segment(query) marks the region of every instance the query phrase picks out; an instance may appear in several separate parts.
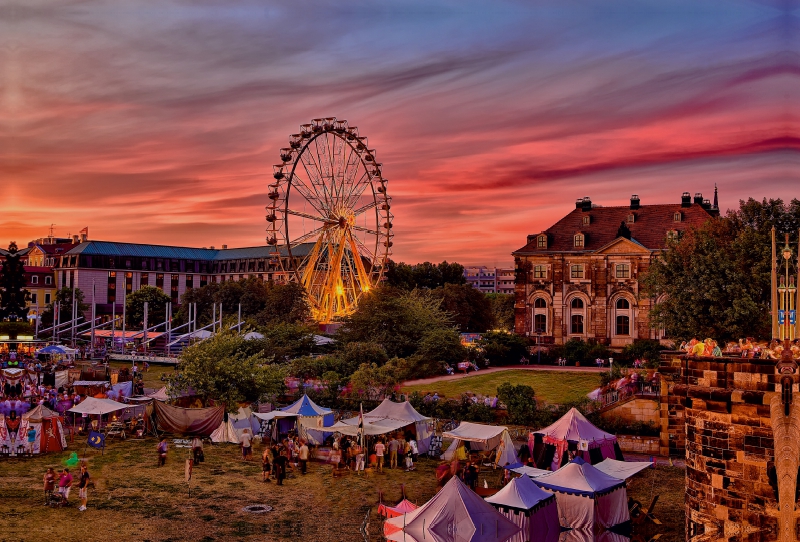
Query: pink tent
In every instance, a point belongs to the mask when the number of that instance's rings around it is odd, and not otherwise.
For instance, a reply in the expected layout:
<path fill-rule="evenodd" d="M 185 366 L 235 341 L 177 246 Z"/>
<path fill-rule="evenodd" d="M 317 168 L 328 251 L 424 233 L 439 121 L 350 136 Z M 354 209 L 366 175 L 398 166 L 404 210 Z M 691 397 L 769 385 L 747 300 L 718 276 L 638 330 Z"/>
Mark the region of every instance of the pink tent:
<path fill-rule="evenodd" d="M 506 517 L 512 521 L 521 528 L 520 532 L 509 540 L 509 542 L 526 542 L 534 540 L 541 542 L 555 542 L 559 541 L 560 529 L 557 502 L 554 494 L 540 488 L 527 476 L 522 476 L 511 480 L 508 484 L 497 493 L 485 499 Z"/>
<path fill-rule="evenodd" d="M 457 477 L 453 477 L 431 500 L 419 508 L 402 516 L 388 519 L 387 523 L 401 529 L 389 536 L 389 540 L 404 540 L 408 542 L 429 540 L 435 542 L 506 542 L 520 532 L 520 528 L 483 500 Z"/>
<path fill-rule="evenodd" d="M 549 466 L 537 465 L 541 468 L 549 467 L 554 471 L 558 469 L 561 464 L 564 452 L 571 448 L 577 456 L 592 464 L 598 463 L 606 458 L 624 459 L 618 449 L 616 436 L 605 432 L 596 427 L 582 414 L 576 409 L 572 408 L 560 419 L 546 428 L 530 433 L 529 438 L 529 448 L 534 451 L 534 443 L 535 435 L 542 435 L 545 446 L 550 445 L 556 449 Z"/>
<path fill-rule="evenodd" d="M 397 517 L 417 509 L 418 506 L 404 498 L 402 501 L 395 506 L 388 506 L 384 504 L 380 504 L 378 510 L 378 514 L 387 518 Z"/>

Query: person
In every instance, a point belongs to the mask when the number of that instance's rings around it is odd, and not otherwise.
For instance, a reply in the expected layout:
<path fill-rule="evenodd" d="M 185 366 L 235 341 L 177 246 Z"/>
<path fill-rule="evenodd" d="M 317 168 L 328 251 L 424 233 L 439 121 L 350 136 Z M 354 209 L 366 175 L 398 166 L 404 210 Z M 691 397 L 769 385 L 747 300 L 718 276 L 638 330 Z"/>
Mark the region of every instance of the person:
<path fill-rule="evenodd" d="M 59 488 L 59 492 L 65 505 L 68 504 L 68 500 L 70 492 L 72 486 L 73 478 L 67 467 L 61 471 L 58 484 Z"/>
<path fill-rule="evenodd" d="M 55 489 L 56 475 L 53 468 L 49 467 L 43 477 L 44 491 L 45 501 L 45 505 L 49 505 L 51 502 L 53 493 Z"/>
<path fill-rule="evenodd" d="M 405 457 L 406 471 L 414 470 L 413 459 L 413 453 L 414 447 L 412 447 L 412 441 L 416 446 L 416 443 L 412 437 L 405 443 L 405 448 L 404 453 Z"/>
<path fill-rule="evenodd" d="M 377 458 L 378 470 L 382 472 L 383 468 L 384 458 L 384 454 L 386 447 L 380 439 L 375 445 L 375 454 Z"/>
<path fill-rule="evenodd" d="M 132 367 L 132 374 L 133 378 L 135 378 L 137 377 L 138 367 L 135 361 L 134 360 Z"/>
<path fill-rule="evenodd" d="M 437 487 L 441 488 L 449 481 L 452 476 L 451 466 L 446 462 L 442 462 L 437 468 L 435 472 L 437 480 Z"/>
<path fill-rule="evenodd" d="M 355 472 L 364 471 L 365 465 L 365 454 L 363 448 L 357 442 L 352 448 L 353 452 L 355 455 Z"/>
<path fill-rule="evenodd" d="M 81 511 L 86 511 L 86 507 L 88 499 L 88 486 L 90 478 L 86 465 L 82 464 L 80 468 L 79 480 L 78 484 L 79 492 L 79 496 L 81 503 L 81 505 L 78 510 Z"/>
<path fill-rule="evenodd" d="M 300 466 L 300 470 L 301 474 L 305 475 L 307 470 L 307 465 L 309 453 L 309 449 L 305 440 L 301 440 L 301 445 L 298 451 L 298 457 Z"/>
<path fill-rule="evenodd" d="M 478 469 L 476 465 L 471 462 L 468 462 L 464 471 L 464 480 L 467 485 L 474 491 L 475 491 L 477 485 L 478 475 Z"/>
<path fill-rule="evenodd" d="M 271 465 L 270 457 L 271 447 L 266 445 L 262 454 L 262 482 L 270 482 L 269 473 L 270 473 Z"/>
<path fill-rule="evenodd" d="M 158 466 L 164 466 L 167 458 L 168 445 L 166 437 L 163 437 L 157 446 L 158 460 Z"/>
<path fill-rule="evenodd" d="M 246 461 L 251 457 L 252 448 L 251 445 L 252 444 L 250 435 L 249 430 L 245 429 L 242 434 L 240 438 L 240 442 L 242 449 L 242 459 Z"/>
<path fill-rule="evenodd" d="M 394 469 L 397 465 L 397 461 L 399 442 L 393 435 L 388 444 L 388 447 L 390 459 L 390 468 Z"/>
<path fill-rule="evenodd" d="M 402 435 L 398 438 L 398 459 L 397 461 L 398 465 L 402 467 L 405 463 L 406 450 L 407 444 L 406 438 Z"/>
<path fill-rule="evenodd" d="M 286 472 L 286 468 L 288 461 L 286 454 L 283 450 L 278 450 L 276 454 L 275 460 L 276 470 L 276 475 L 277 485 L 283 485 L 283 481 L 285 478 Z"/>
<path fill-rule="evenodd" d="M 193 466 L 199 465 L 204 459 L 204 455 L 202 438 L 196 436 L 192 439 L 191 446 L 193 457 Z"/>
<path fill-rule="evenodd" d="M 36 431 L 33 427 L 29 427 L 27 434 L 27 446 L 26 450 L 29 455 L 32 455 L 34 451 L 36 436 Z"/>

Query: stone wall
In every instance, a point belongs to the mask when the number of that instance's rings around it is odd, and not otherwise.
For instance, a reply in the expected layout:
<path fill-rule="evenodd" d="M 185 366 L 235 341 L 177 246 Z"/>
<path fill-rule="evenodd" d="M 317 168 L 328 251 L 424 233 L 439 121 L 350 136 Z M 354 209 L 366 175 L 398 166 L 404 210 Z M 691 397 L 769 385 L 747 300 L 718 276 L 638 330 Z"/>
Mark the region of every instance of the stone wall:
<path fill-rule="evenodd" d="M 614 406 L 608 410 L 604 411 L 601 416 L 608 419 L 618 418 L 627 422 L 647 422 L 652 423 L 657 426 L 660 424 L 660 404 L 658 399 L 649 399 L 636 397 L 630 400 Z M 656 450 L 654 453 L 658 454 L 660 450 Z"/>
<path fill-rule="evenodd" d="M 632 453 L 646 455 L 658 455 L 660 450 L 658 437 L 647 437 L 624 435 L 617 435 L 617 440 L 621 450 L 624 453 Z"/>
<path fill-rule="evenodd" d="M 777 378 L 774 361 L 736 358 L 693 358 L 666 352 L 661 361 L 662 389 L 661 449 L 673 456 L 686 455 L 686 473 L 687 540 L 700 541 L 734 540 L 741 541 L 771 541 L 777 539 L 778 526 L 776 485 L 774 479 L 774 447 L 769 405 L 776 389 Z"/>

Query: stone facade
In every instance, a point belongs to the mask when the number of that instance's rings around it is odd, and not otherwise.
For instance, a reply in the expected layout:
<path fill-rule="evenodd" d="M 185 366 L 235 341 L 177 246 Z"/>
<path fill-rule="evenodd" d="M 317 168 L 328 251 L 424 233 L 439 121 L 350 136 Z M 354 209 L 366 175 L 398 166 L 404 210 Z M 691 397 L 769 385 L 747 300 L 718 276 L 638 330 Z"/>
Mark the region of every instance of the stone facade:
<path fill-rule="evenodd" d="M 614 406 L 603 412 L 601 416 L 605 418 L 617 418 L 627 422 L 637 422 L 652 423 L 659 427 L 661 421 L 660 402 L 655 399 L 649 399 L 636 397 L 630 400 Z M 660 450 L 656 449 L 654 453 L 658 454 Z"/>
<path fill-rule="evenodd" d="M 617 441 L 623 453 L 632 453 L 646 455 L 659 455 L 660 447 L 659 437 L 646 437 L 626 435 L 617 435 Z"/>
<path fill-rule="evenodd" d="M 778 538 L 778 510 L 774 447 L 770 408 L 779 381 L 774 361 L 736 358 L 695 358 L 668 352 L 662 358 L 660 370 L 663 378 L 662 387 L 661 450 L 675 456 L 686 455 L 686 473 L 687 541 L 772 541 Z"/>

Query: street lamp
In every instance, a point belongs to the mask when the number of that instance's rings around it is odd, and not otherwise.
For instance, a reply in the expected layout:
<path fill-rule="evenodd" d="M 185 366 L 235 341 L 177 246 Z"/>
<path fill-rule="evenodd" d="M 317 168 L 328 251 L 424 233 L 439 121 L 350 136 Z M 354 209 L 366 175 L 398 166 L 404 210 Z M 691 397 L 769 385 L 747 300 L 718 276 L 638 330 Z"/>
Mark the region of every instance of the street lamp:
<path fill-rule="evenodd" d="M 537 364 L 541 366 L 541 347 L 540 342 L 543 331 L 542 329 L 538 329 L 536 330 L 537 338 Z"/>

